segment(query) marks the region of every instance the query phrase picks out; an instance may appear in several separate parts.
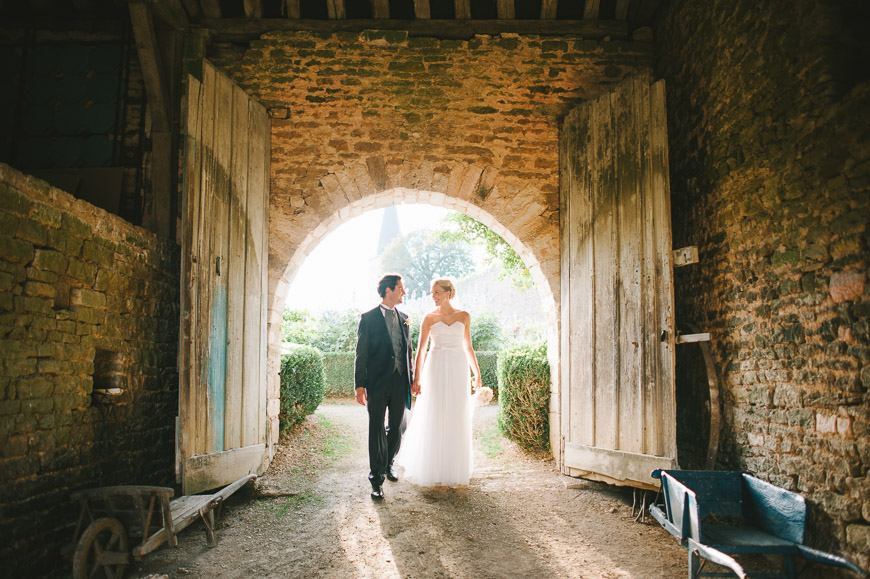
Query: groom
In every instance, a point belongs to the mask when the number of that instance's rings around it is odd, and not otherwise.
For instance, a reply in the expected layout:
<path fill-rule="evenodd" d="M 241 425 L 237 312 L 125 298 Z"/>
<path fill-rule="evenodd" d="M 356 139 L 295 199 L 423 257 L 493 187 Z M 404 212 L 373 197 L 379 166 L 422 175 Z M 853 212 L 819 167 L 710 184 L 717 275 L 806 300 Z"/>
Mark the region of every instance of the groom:
<path fill-rule="evenodd" d="M 372 498 L 377 500 L 384 499 L 383 487 L 385 477 L 392 481 L 398 480 L 393 461 L 399 449 L 406 424 L 405 411 L 410 408 L 411 398 L 410 386 L 413 382 L 412 353 L 407 315 L 395 309 L 396 305 L 402 303 L 405 292 L 401 276 L 396 274 L 386 274 L 378 283 L 378 292 L 383 302 L 377 307 L 362 314 L 358 325 L 354 377 L 356 399 L 358 403 L 367 406 L 369 417 L 368 443 L 370 466 L 369 480 L 372 486 Z M 385 430 L 385 414 L 388 418 L 388 424 Z"/>

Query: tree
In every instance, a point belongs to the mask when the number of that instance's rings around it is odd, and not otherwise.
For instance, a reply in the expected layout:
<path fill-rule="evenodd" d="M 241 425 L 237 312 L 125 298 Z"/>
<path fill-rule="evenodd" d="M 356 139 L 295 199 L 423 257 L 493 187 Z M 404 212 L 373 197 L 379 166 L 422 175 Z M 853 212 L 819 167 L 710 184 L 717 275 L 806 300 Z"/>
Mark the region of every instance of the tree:
<path fill-rule="evenodd" d="M 405 288 L 410 297 L 419 297 L 429 292 L 431 280 L 438 276 L 460 277 L 474 271 L 475 266 L 468 244 L 460 239 L 444 240 L 439 233 L 433 233 L 423 229 L 395 238 L 387 247 L 381 256 L 381 263 L 385 271 L 394 271 L 400 273 L 403 277 Z"/>
<path fill-rule="evenodd" d="M 440 237 L 446 241 L 453 241 L 462 240 L 483 247 L 487 255 L 487 263 L 492 264 L 499 264 L 504 272 L 499 278 L 509 277 L 514 284 L 521 289 L 527 289 L 533 286 L 531 275 L 520 257 L 504 239 L 480 222 L 464 214 L 458 213 L 451 213 L 444 218 L 450 229 L 440 232 Z"/>
<path fill-rule="evenodd" d="M 356 331 L 359 320 L 359 312 L 355 310 L 331 311 L 324 312 L 318 316 L 314 316 L 306 310 L 288 310 L 284 310 L 282 325 L 282 335 L 283 341 L 315 347 L 324 352 L 354 351 L 356 341 Z"/>

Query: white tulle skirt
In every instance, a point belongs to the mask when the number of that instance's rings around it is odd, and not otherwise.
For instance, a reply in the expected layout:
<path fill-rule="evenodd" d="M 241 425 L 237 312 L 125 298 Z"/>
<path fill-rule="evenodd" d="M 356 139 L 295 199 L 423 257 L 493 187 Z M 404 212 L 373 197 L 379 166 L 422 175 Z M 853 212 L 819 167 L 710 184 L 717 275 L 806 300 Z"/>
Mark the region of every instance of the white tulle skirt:
<path fill-rule="evenodd" d="M 469 367 L 463 349 L 443 349 L 435 347 L 428 352 L 421 379 L 421 394 L 416 398 L 408 428 L 405 433 L 397 460 L 398 464 L 404 468 L 404 478 L 415 484 L 423 486 L 446 486 L 453 487 L 467 485 L 473 470 L 472 429 L 473 406 L 470 391 Z"/>

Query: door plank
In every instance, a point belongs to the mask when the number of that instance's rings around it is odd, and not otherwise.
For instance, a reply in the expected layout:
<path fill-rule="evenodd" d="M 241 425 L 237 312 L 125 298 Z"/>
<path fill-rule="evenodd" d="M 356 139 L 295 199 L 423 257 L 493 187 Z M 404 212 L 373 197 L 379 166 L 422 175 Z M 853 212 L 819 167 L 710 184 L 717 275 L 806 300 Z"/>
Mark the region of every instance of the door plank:
<path fill-rule="evenodd" d="M 248 97 L 240 87 L 232 86 L 232 113 L 231 138 L 233 145 L 231 153 L 229 220 L 229 240 L 227 333 L 228 337 L 227 354 L 227 375 L 225 441 L 225 448 L 236 448 L 243 445 L 241 436 L 244 386 L 243 373 L 243 351 L 245 320 L 245 248 L 247 241 L 246 220 L 248 189 Z"/>

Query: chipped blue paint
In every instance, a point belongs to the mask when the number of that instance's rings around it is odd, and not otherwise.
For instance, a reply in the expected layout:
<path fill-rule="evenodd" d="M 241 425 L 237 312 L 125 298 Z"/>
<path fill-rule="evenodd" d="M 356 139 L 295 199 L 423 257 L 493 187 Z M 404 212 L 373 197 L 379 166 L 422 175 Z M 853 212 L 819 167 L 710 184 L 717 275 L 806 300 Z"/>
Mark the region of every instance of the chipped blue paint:
<path fill-rule="evenodd" d="M 227 288 L 220 284 L 219 279 L 213 290 L 212 301 L 211 324 L 209 339 L 208 385 L 209 423 L 211 446 L 211 452 L 224 451 L 225 398 L 226 388 L 227 343 Z"/>

